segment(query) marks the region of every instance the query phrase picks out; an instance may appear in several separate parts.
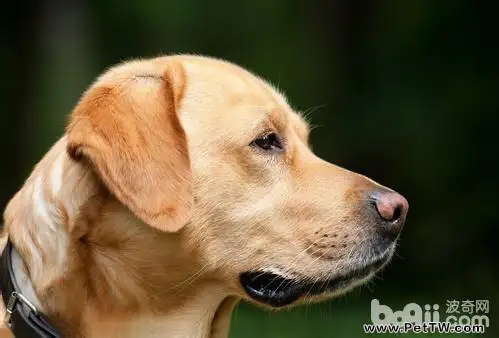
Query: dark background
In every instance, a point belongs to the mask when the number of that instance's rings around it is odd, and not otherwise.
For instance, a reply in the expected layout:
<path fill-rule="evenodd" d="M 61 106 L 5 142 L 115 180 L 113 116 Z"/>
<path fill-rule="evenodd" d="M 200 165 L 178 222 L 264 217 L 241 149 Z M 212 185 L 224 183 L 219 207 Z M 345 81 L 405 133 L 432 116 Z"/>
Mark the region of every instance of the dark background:
<path fill-rule="evenodd" d="M 235 62 L 261 75 L 285 91 L 296 108 L 311 112 L 312 123 L 317 127 L 312 134 L 312 143 L 317 153 L 329 161 L 362 173 L 404 194 L 412 205 L 397 256 L 379 279 L 343 298 L 286 312 L 268 313 L 247 305 L 239 306 L 234 315 L 232 337 L 362 337 L 362 324 L 370 322 L 370 300 L 376 298 L 398 311 L 408 302 L 439 304 L 445 313 L 446 300 L 490 300 L 490 327 L 486 336 L 497 336 L 498 272 L 498 229 L 499 159 L 497 146 L 499 55 L 497 19 L 499 6 L 494 1 L 437 1 L 433 0 L 375 1 L 279 0 L 225 1 L 131 1 L 115 0 L 71 1 L 55 0 L 40 2 L 7 0 L 1 8 L 0 91 L 0 210 L 21 185 L 34 165 L 63 132 L 66 117 L 83 91 L 99 73 L 108 67 L 126 59 L 172 53 L 196 53 L 220 57 Z"/>

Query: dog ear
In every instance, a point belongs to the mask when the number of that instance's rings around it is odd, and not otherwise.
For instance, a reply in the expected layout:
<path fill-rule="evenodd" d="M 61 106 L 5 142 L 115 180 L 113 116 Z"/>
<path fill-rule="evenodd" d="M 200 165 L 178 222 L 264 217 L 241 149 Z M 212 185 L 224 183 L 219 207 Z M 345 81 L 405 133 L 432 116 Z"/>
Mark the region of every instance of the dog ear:
<path fill-rule="evenodd" d="M 184 73 L 180 65 L 171 65 L 163 74 L 121 75 L 106 74 L 84 94 L 71 116 L 67 131 L 67 151 L 73 159 L 89 161 L 112 194 L 138 217 L 150 226 L 164 231 L 173 232 L 179 230 L 189 220 L 193 199 L 191 185 L 191 173 L 186 136 L 177 114 L 177 109 L 184 87 Z"/>

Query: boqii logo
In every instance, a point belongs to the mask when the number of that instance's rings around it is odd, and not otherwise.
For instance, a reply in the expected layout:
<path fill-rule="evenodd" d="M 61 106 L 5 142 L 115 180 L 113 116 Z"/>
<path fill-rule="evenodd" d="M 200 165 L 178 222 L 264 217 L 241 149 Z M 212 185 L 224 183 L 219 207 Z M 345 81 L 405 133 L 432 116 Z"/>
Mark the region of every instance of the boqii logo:
<path fill-rule="evenodd" d="M 490 325 L 488 316 L 489 310 L 489 300 L 464 301 L 450 300 L 446 302 L 447 308 L 444 315 L 439 314 L 441 309 L 440 304 L 428 304 L 421 306 L 416 303 L 410 303 L 406 305 L 400 310 L 394 311 L 389 306 L 381 304 L 379 300 L 373 299 L 371 302 L 371 318 L 372 324 L 364 324 L 364 331 L 367 333 L 402 333 L 408 332 L 423 333 L 431 332 L 444 333 L 483 333 Z"/>

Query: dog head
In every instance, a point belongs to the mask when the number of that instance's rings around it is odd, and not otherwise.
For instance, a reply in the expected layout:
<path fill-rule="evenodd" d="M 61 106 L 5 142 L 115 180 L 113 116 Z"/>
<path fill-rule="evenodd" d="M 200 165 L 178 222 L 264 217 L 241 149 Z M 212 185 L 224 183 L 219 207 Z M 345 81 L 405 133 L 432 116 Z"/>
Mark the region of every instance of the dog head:
<path fill-rule="evenodd" d="M 345 291 L 367 280 L 391 258 L 408 210 L 407 201 L 400 195 L 361 175 L 349 171 L 322 160 L 311 151 L 308 138 L 309 129 L 302 116 L 291 108 L 284 96 L 266 82 L 243 69 L 226 62 L 196 56 L 174 56 L 151 60 L 130 62 L 108 71 L 86 92 L 72 115 L 67 134 L 69 152 L 73 158 L 90 162 L 108 190 L 137 217 L 156 231 L 181 234 L 177 240 L 186 242 L 183 247 L 195 247 L 196 258 L 204 267 L 203 273 L 221 284 L 227 293 L 274 307 L 297 304 L 304 300 L 319 300 Z"/>

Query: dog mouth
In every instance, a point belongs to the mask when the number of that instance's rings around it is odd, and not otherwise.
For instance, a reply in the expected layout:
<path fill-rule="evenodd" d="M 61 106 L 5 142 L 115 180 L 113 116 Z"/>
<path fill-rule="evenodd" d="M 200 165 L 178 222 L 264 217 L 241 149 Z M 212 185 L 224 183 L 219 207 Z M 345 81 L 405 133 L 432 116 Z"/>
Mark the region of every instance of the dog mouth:
<path fill-rule="evenodd" d="M 310 296 L 316 296 L 341 290 L 351 285 L 356 281 L 363 279 L 374 273 L 382 267 L 390 259 L 388 254 L 387 256 L 380 258 L 361 268 L 353 270 L 347 273 L 331 279 L 314 282 L 304 282 L 297 279 L 287 278 L 272 272 L 258 271 L 250 271 L 241 273 L 239 277 L 241 285 L 250 298 L 257 301 L 273 307 L 282 307 L 290 304 L 296 301 L 300 298 Z"/>

